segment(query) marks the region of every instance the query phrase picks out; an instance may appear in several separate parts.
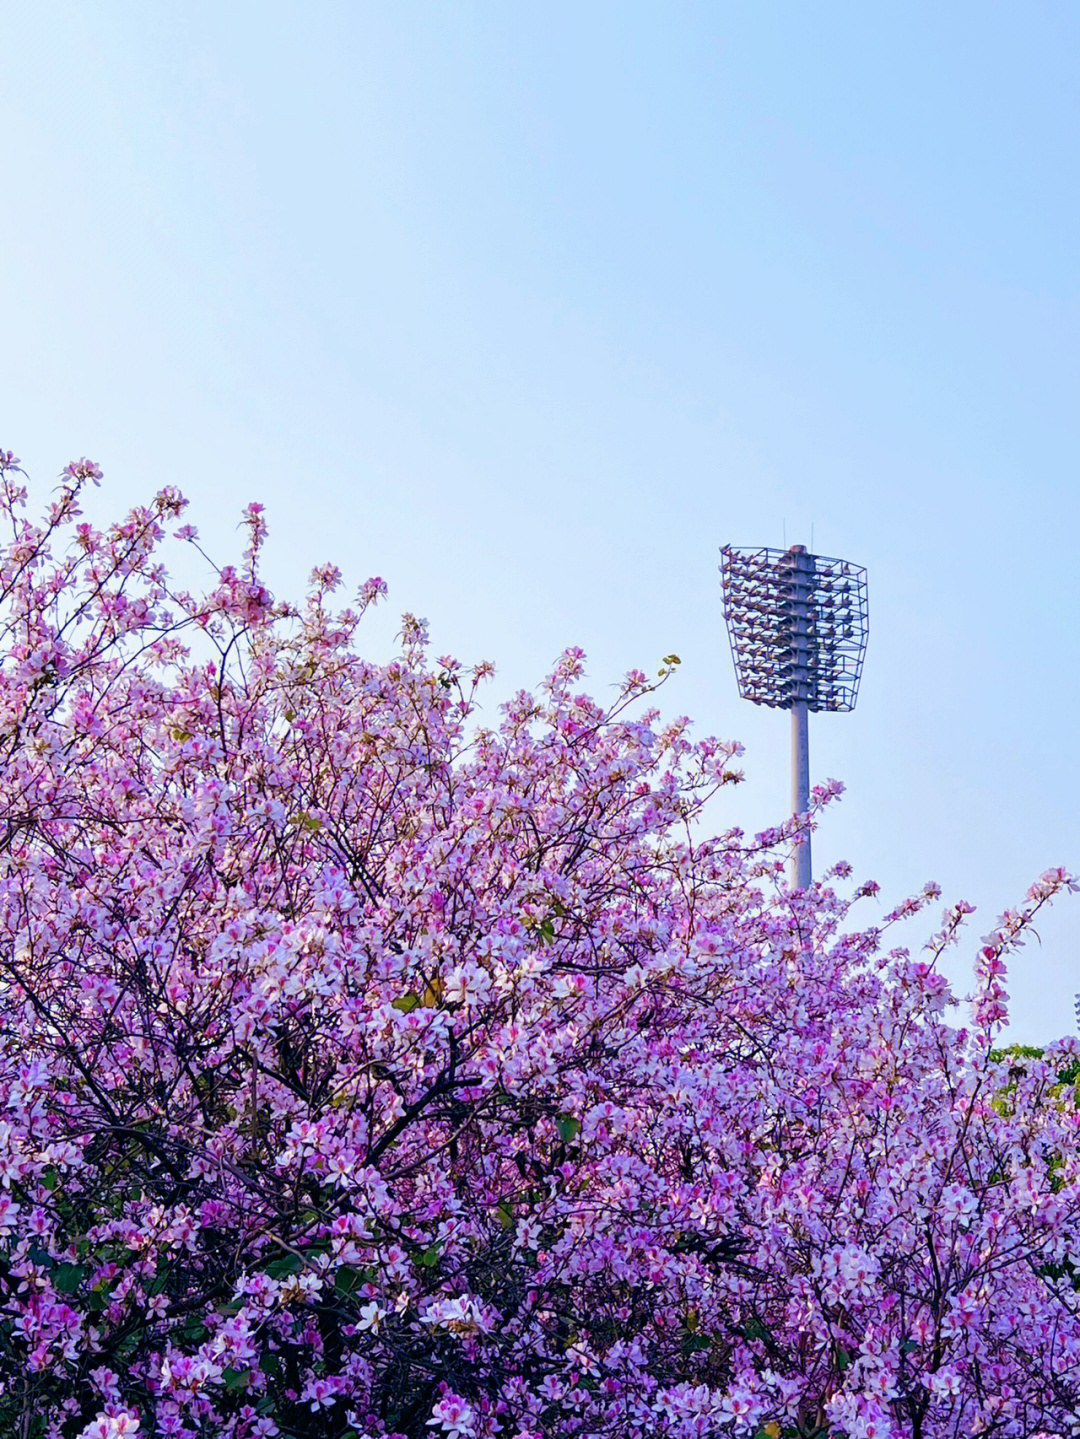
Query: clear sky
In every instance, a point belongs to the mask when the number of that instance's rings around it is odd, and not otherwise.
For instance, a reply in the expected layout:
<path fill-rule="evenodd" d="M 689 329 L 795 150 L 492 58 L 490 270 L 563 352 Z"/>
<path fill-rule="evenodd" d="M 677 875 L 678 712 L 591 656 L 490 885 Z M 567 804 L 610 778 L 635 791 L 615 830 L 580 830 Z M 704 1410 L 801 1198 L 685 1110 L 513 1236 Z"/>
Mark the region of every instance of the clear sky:
<path fill-rule="evenodd" d="M 739 702 L 724 637 L 716 564 L 720 544 L 805 544 L 869 567 L 872 638 L 856 713 L 811 719 L 812 777 L 847 783 L 815 841 L 817 867 L 845 856 L 893 902 L 931 878 L 978 905 L 969 945 L 950 967 L 963 990 L 975 941 L 1049 864 L 1080 868 L 1080 489 L 1077 482 L 1080 303 L 1080 8 L 1072 3 L 807 3 L 525 2 L 36 0 L 8 7 L 0 37 L 0 444 L 16 449 L 43 495 L 66 460 L 85 453 L 103 465 L 102 519 L 172 482 L 192 497 L 191 517 L 222 561 L 239 553 L 238 510 L 252 498 L 269 506 L 271 583 L 296 594 L 312 564 L 335 560 L 351 584 L 377 572 L 390 582 L 390 609 L 428 616 L 435 651 L 498 664 L 488 703 L 539 680 L 563 646 L 584 646 L 594 693 L 674 649 L 684 661 L 663 702 L 708 732 L 744 740 L 748 779 L 716 819 L 755 830 L 784 817 L 788 789 L 786 716 Z M 1010 972 L 1014 1038 L 1039 1042 L 1073 1029 L 1072 995 L 1080 986 L 1080 897 L 1061 902 Z M 372 649 L 385 650 L 393 623 L 372 625 Z"/>

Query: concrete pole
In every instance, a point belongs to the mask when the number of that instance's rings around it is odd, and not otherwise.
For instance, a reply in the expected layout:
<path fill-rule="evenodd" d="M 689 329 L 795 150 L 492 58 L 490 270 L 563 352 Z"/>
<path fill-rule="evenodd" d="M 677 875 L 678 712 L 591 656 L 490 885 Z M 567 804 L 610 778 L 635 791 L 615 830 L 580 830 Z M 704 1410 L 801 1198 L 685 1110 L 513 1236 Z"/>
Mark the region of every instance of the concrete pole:
<path fill-rule="evenodd" d="M 805 701 L 796 701 L 791 707 L 791 802 L 793 815 L 805 815 L 809 807 L 810 782 L 809 777 L 808 708 Z M 809 831 L 807 829 L 804 842 L 794 850 L 790 863 L 790 878 L 793 889 L 805 889 L 811 884 L 811 847 Z"/>

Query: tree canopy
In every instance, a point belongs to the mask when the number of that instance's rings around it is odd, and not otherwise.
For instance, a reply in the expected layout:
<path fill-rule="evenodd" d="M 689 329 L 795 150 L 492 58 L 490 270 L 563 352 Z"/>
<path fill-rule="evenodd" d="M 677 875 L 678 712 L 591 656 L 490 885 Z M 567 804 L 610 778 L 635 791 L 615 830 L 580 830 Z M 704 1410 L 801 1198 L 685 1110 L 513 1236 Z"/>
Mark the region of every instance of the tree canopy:
<path fill-rule="evenodd" d="M 645 675 L 634 671 L 608 707 L 582 692 L 582 654 L 569 649 L 536 694 L 518 693 L 488 725 L 475 703 L 486 669 L 428 657 L 424 623 L 406 615 L 399 654 L 387 664 L 363 658 L 357 627 L 386 587 L 372 579 L 344 606 L 336 568 L 318 568 L 302 605 L 276 601 L 261 579 L 262 508 L 247 508 L 248 549 L 197 595 L 172 585 L 162 558 L 185 501 L 170 488 L 104 531 L 81 518 L 80 493 L 101 471 L 87 460 L 68 466 L 42 520 L 30 520 L 19 462 L 0 452 L 0 1401 L 0 1432 L 26 1439 L 403 1436 L 407 1439 L 675 1439 L 728 1434 L 773 1439 L 1073 1435 L 1080 1406 L 1080 1171 L 1074 1040 L 1027 1057 L 992 1048 L 1006 1014 L 1005 965 L 1039 908 L 1073 879 L 1052 869 L 976 944 L 974 1002 L 966 1025 L 937 964 L 970 910 L 955 903 L 917 956 L 890 941 L 889 928 L 939 900 L 933 885 L 880 918 L 873 883 L 855 885 L 845 864 L 803 893 L 783 883 L 790 824 L 758 837 L 703 833 L 702 807 L 737 774 L 738 745 L 691 737 L 686 721 L 662 722 Z"/>

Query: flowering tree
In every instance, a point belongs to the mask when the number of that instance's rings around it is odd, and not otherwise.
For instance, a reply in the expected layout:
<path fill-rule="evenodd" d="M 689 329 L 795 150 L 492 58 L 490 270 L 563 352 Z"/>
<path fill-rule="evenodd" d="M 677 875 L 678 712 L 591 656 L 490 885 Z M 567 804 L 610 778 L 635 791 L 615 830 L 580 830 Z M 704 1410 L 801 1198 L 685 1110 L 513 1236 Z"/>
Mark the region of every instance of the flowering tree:
<path fill-rule="evenodd" d="M 689 741 L 685 722 L 661 725 L 640 672 L 607 710 L 580 693 L 581 654 L 568 651 L 538 695 L 517 694 L 490 730 L 471 712 L 480 670 L 425 658 L 423 624 L 406 616 L 401 655 L 385 666 L 364 661 L 354 645 L 359 618 L 384 588 L 371 580 L 352 609 L 331 606 L 339 572 L 320 568 L 301 610 L 274 601 L 258 577 L 263 516 L 248 507 L 249 549 L 199 596 L 172 587 L 159 553 L 184 500 L 170 489 L 104 533 L 80 521 L 79 492 L 98 467 L 72 464 L 42 522 L 27 520 L 17 460 L 0 454 L 0 600 L 0 1433 L 26 1439 L 121 1436 L 422 1436 L 450 1439 L 616 1436 L 914 1436 L 1074 1434 L 1080 1397 L 1080 1174 L 1070 1041 L 1023 1060 L 990 1049 L 1005 1014 L 1004 965 L 1039 906 L 1072 880 L 1050 871 L 980 944 L 971 1028 L 949 1027 L 951 995 L 936 966 L 968 909 L 956 905 L 919 959 L 886 943 L 887 927 L 936 899 L 933 888 L 861 931 L 848 916 L 876 887 L 850 888 L 846 866 L 803 894 L 783 886 L 786 832 L 702 838 L 700 808 L 735 772 L 736 745 Z"/>

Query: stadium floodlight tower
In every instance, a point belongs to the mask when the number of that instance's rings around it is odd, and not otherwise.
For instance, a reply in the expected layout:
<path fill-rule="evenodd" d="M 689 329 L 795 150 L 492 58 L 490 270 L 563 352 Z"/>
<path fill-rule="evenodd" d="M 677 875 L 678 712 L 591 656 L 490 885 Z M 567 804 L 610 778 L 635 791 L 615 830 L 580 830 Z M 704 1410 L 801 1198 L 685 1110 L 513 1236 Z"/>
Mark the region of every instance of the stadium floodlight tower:
<path fill-rule="evenodd" d="M 813 711 L 851 711 L 855 706 L 868 635 L 868 601 L 865 569 L 842 560 L 809 554 L 801 544 L 785 550 L 722 547 L 721 574 L 725 615 L 740 696 L 757 704 L 791 710 L 792 812 L 802 817 L 809 810 L 808 712 Z M 808 827 L 791 860 L 791 879 L 794 888 L 805 888 L 811 883 L 811 847 Z"/>

